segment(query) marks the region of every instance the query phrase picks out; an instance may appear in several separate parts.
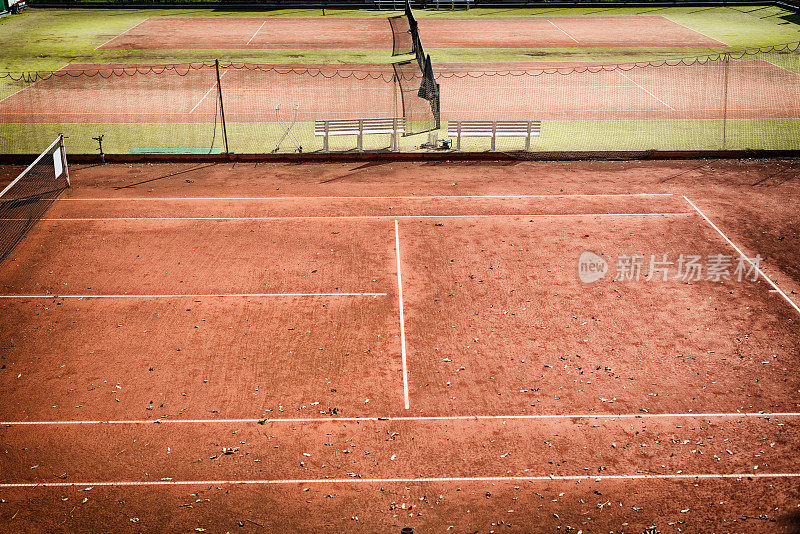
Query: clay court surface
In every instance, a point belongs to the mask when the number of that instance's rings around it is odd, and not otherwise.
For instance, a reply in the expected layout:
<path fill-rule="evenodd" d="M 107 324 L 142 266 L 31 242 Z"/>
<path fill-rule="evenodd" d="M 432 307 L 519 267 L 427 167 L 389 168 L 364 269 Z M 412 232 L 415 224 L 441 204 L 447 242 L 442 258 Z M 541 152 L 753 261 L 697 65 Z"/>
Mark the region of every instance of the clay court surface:
<path fill-rule="evenodd" d="M 418 24 L 426 48 L 500 48 L 650 46 L 696 46 L 719 47 L 726 44 L 662 16 L 614 17 L 498 17 L 420 18 Z M 392 37 L 388 21 L 384 18 L 302 18 L 258 19 L 149 18 L 97 48 L 103 50 L 165 49 L 292 49 L 393 48 Z"/>
<path fill-rule="evenodd" d="M 766 61 L 744 60 L 726 66 L 722 63 L 665 66 L 564 74 L 552 71 L 569 72 L 574 65 L 524 63 L 504 64 L 500 71 L 488 64 L 443 64 L 438 67 L 441 98 L 442 119 L 518 119 L 522 116 L 546 120 L 773 118 L 800 117 L 800 105 L 795 97 L 799 77 L 794 73 Z M 39 81 L 0 101 L 0 123 L 72 123 L 213 122 L 217 98 L 216 74 L 213 68 L 164 70 L 160 67 L 154 72 L 137 72 L 134 67 L 98 70 L 98 66 L 72 65 L 48 78 Z M 385 65 L 365 64 L 339 65 L 336 70 L 328 66 L 303 64 L 224 68 L 221 79 L 227 119 L 232 122 L 274 122 L 276 104 L 287 110 L 299 105 L 299 122 L 317 119 L 393 116 L 398 113 L 391 69 Z M 763 90 L 766 79 L 771 90 Z"/>
<path fill-rule="evenodd" d="M 7 525 L 37 525 L 42 531 L 96 529 L 324 532 L 361 531 L 490 531 L 640 532 L 653 523 L 665 532 L 791 532 L 799 520 L 796 451 L 800 443 L 798 296 L 800 292 L 797 164 L 793 162 L 688 161 L 684 162 L 433 164 L 203 164 L 71 166 L 72 185 L 0 270 L 0 358 L 0 443 L 0 518 Z M 613 280 L 613 275 L 588 285 L 578 279 L 577 258 L 586 250 L 603 256 L 614 272 L 616 258 L 626 254 L 738 255 L 734 245 L 748 256 L 763 255 L 763 275 L 756 281 Z"/>

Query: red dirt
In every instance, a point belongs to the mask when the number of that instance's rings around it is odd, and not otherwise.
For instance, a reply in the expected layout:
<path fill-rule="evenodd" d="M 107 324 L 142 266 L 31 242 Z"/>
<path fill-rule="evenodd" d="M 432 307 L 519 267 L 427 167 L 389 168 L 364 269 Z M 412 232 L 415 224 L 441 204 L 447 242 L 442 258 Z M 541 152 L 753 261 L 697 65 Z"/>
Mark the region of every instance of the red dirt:
<path fill-rule="evenodd" d="M 77 487 L 0 487 L 0 520 L 17 530 L 226 530 L 334 531 L 467 530 L 637 532 L 654 523 L 665 532 L 793 532 L 800 497 L 795 480 L 800 419 L 755 412 L 798 412 L 798 313 L 762 282 L 578 282 L 574 260 L 585 249 L 613 259 L 624 253 L 735 253 L 682 197 L 691 198 L 747 255 L 763 254 L 769 273 L 796 302 L 800 293 L 800 226 L 795 205 L 800 167 L 795 161 L 687 161 L 590 163 L 303 165 L 291 164 L 72 166 L 73 186 L 0 269 L 0 294 L 376 292 L 381 296 L 4 299 L 0 303 L 0 422 L 41 422 L 1 428 L 0 483 L 75 483 Z M 394 221 L 398 218 L 411 408 L 403 407 Z M 164 417 L 178 422 L 68 425 L 44 425 L 48 421 L 156 420 Z M 664 196 L 556 197 L 552 195 L 650 193 Z M 141 217 L 227 217 L 223 220 L 145 220 Z M 740 478 L 679 479 L 691 474 L 744 475 Z M 539 477 L 533 480 L 462 480 L 458 477 Z M 604 478 L 640 475 L 673 477 L 647 480 Z M 101 486 L 107 482 L 164 484 L 153 486 Z M 465 419 L 392 419 L 458 415 Z M 549 475 L 585 477 L 578 480 L 550 480 Z M 597 418 L 585 414 L 621 414 L 626 418 Z"/>
<path fill-rule="evenodd" d="M 727 71 L 728 88 L 725 92 L 726 67 L 715 64 L 666 66 L 595 72 L 542 73 L 543 63 L 517 63 L 493 67 L 482 64 L 443 64 L 436 67 L 441 88 L 442 119 L 501 119 L 532 115 L 542 120 L 710 119 L 726 117 L 733 119 L 787 118 L 800 117 L 800 107 L 795 96 L 800 78 L 796 74 L 764 61 L 733 61 Z M 216 113 L 215 71 L 209 67 L 179 75 L 174 72 L 109 76 L 59 76 L 41 80 L 0 103 L 0 123 L 70 123 L 89 122 L 112 123 L 177 123 L 212 122 Z M 299 122 L 335 117 L 393 116 L 397 113 L 391 72 L 386 65 L 340 65 L 338 75 L 330 66 L 312 65 L 264 66 L 265 70 L 225 69 L 222 83 L 228 122 L 275 122 L 275 106 L 280 103 L 285 110 L 300 105 Z M 547 68 L 559 68 L 559 64 L 547 64 Z"/>
<path fill-rule="evenodd" d="M 497 17 L 422 18 L 417 21 L 425 48 L 516 48 L 648 46 L 727 46 L 721 42 L 660 16 L 620 17 Z M 392 36 L 388 22 L 382 18 L 299 18 L 261 19 L 257 18 L 217 19 L 190 18 L 186 19 L 149 18 L 125 33 L 100 46 L 101 50 L 159 49 L 345 49 L 392 48 Z"/>

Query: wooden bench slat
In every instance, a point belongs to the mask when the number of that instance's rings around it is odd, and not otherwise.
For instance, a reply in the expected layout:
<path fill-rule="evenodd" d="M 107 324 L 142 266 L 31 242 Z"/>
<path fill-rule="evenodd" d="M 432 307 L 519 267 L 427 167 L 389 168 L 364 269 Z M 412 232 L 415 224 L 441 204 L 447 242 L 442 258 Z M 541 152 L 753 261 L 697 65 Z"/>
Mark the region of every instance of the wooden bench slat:
<path fill-rule="evenodd" d="M 496 137 L 526 137 L 526 142 L 525 149 L 530 150 L 530 137 L 537 137 L 541 135 L 541 121 L 537 120 L 531 121 L 517 121 L 507 120 L 503 121 L 469 120 L 463 121 L 449 121 L 447 133 L 448 137 L 457 137 L 457 150 L 460 149 L 460 141 L 461 137 L 492 137 L 491 150 L 494 150 Z"/>
<path fill-rule="evenodd" d="M 405 117 L 384 117 L 383 118 L 315 120 L 314 136 L 324 136 L 324 149 L 328 152 L 328 136 L 353 135 L 358 136 L 358 149 L 362 152 L 362 135 L 379 134 L 387 134 L 392 135 L 392 146 L 397 150 L 397 135 L 405 133 Z"/>

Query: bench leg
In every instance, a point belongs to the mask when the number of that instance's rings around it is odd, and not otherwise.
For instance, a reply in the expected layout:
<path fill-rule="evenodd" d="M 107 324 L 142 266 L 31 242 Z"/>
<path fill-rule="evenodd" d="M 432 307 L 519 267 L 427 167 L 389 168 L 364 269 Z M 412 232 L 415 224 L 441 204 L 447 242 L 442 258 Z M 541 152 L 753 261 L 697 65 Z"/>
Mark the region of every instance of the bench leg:
<path fill-rule="evenodd" d="M 495 151 L 496 145 L 496 122 L 493 122 L 492 126 L 491 139 L 491 151 Z"/>
<path fill-rule="evenodd" d="M 363 122 L 359 119 L 358 129 L 357 144 L 358 150 L 359 152 L 363 152 Z"/>
<path fill-rule="evenodd" d="M 328 132 L 326 132 L 324 138 L 324 150 L 326 153 L 330 151 L 329 148 L 329 139 Z"/>
<path fill-rule="evenodd" d="M 527 133 L 526 138 L 525 151 L 530 151 L 531 135 L 531 131 L 532 127 L 531 122 L 528 122 L 527 127 Z"/>

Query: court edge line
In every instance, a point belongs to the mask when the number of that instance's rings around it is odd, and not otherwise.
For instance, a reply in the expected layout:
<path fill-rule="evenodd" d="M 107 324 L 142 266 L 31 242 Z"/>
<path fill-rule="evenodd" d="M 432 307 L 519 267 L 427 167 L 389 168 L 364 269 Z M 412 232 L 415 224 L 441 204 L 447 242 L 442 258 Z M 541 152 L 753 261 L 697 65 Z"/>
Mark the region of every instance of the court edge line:
<path fill-rule="evenodd" d="M 746 412 L 690 413 L 675 413 L 653 414 L 649 413 L 621 414 L 541 414 L 438 416 L 338 417 L 298 418 L 267 418 L 257 419 L 253 418 L 235 419 L 172 419 L 122 420 L 74 420 L 52 421 L 8 421 L 0 422 L 0 426 L 37 426 L 82 425 L 166 424 L 170 423 L 197 424 L 282 424 L 360 422 L 415 422 L 438 421 L 466 421 L 579 419 L 667 419 L 690 418 L 761 418 L 800 417 L 800 412 Z"/>
<path fill-rule="evenodd" d="M 622 475 L 555 475 L 460 477 L 361 478 L 299 479 L 205 480 L 115 481 L 73 482 L 7 483 L 0 484 L 0 488 L 8 489 L 15 488 L 82 487 L 87 491 L 96 487 L 133 486 L 177 486 L 200 485 L 270 485 L 315 484 L 414 483 L 473 482 L 489 482 L 592 481 L 599 482 L 605 480 L 672 480 L 731 479 L 743 479 L 800 478 L 800 473 L 707 473 L 685 474 L 644 474 Z"/>
<path fill-rule="evenodd" d="M 194 112 L 195 110 L 205 99 L 217 86 L 217 82 L 215 81 L 213 85 L 211 87 L 195 105 L 189 112 L 190 114 Z M 226 75 L 228 71 L 227 70 L 220 75 L 220 79 Z"/>
<path fill-rule="evenodd" d="M 404 200 L 421 199 L 425 200 L 436 199 L 504 199 L 535 198 L 588 198 L 597 197 L 601 198 L 614 197 L 649 197 L 676 196 L 671 193 L 629 193 L 627 194 L 566 194 L 544 195 L 531 194 L 487 195 L 434 195 L 400 196 L 297 196 L 275 197 L 135 197 L 79 198 L 60 198 L 56 201 L 155 201 L 200 200 L 204 201 L 237 200 L 363 200 Z"/>
<path fill-rule="evenodd" d="M 400 251 L 399 228 L 397 218 L 394 222 L 396 253 L 398 291 L 399 311 L 400 329 L 401 355 L 403 379 L 404 399 L 404 406 L 406 410 L 410 409 L 407 370 L 406 345 L 405 335 L 404 318 L 403 297 L 401 271 Z"/>
<path fill-rule="evenodd" d="M 266 23 L 268 21 L 264 20 L 261 25 L 251 37 L 246 44 L 246 46 L 248 46 L 260 31 Z"/>
<path fill-rule="evenodd" d="M 150 20 L 151 17 L 149 17 L 138 23 L 122 33 L 114 37 L 102 44 L 97 46 L 94 50 L 97 50 L 103 46 L 122 36 L 136 28 L 138 26 L 149 20 Z"/>
<path fill-rule="evenodd" d="M 776 64 L 768 60 L 762 60 L 769 64 L 775 66 L 775 67 L 788 73 L 796 76 L 800 76 L 797 72 L 792 71 L 786 68 Z"/>
<path fill-rule="evenodd" d="M 709 36 L 704 33 L 684 25 L 669 18 L 669 17 L 662 15 L 658 15 L 663 18 L 690 31 L 700 34 L 707 38 L 717 42 L 724 46 L 729 46 L 728 44 L 717 39 Z"/>
<path fill-rule="evenodd" d="M 753 262 L 749 257 L 742 252 L 740 248 L 733 243 L 695 204 L 684 195 L 683 197 L 708 224 L 743 258 L 745 258 L 756 271 L 762 277 L 773 287 L 775 291 L 781 295 L 789 304 L 793 308 L 800 314 L 800 307 L 782 290 L 757 266 Z"/>
<path fill-rule="evenodd" d="M 272 297 L 340 297 L 361 296 L 370 297 L 387 296 L 387 293 L 262 293 L 260 294 L 96 294 L 92 295 L 60 294 L 14 295 L 10 294 L 4 295 L 0 295 L 0 299 L 22 299 L 51 298 L 55 299 L 76 298 L 80 299 L 103 298 L 141 298 L 145 299 L 150 298 L 249 298 Z"/>
<path fill-rule="evenodd" d="M 42 79 L 40 77 L 31 84 L 24 87 L 7 96 L 0 99 L 0 103 L 1 103 L 10 98 L 23 91 L 32 87 Z M 53 72 L 58 72 L 71 64 L 67 63 L 55 71 Z M 14 115 L 14 113 L 0 113 L 0 115 Z"/>
<path fill-rule="evenodd" d="M 454 215 L 363 215 L 341 216 L 274 216 L 252 217 L 120 217 L 98 218 L 43 218 L 38 220 L 53 222 L 63 221 L 70 222 L 93 221 L 157 221 L 223 220 L 249 220 L 253 221 L 264 220 L 338 220 L 361 219 L 422 219 L 485 218 L 499 217 L 512 218 L 542 218 L 551 217 L 555 218 L 578 217 L 662 216 L 677 215 L 684 216 L 696 214 L 692 212 L 669 212 L 667 213 L 601 213 L 567 214 L 476 214 Z M 0 218 L 0 221 L 19 221 L 27 219 Z"/>
<path fill-rule="evenodd" d="M 558 30 L 568 37 L 574 41 L 574 42 L 579 44 L 579 41 L 558 26 L 554 23 L 551 20 L 547 19 L 548 22 Z"/>
<path fill-rule="evenodd" d="M 652 97 L 673 111 L 677 111 L 673 107 L 662 100 L 654 94 L 647 89 L 642 86 L 628 76 L 622 71 L 615 71 L 635 85 L 644 91 Z"/>

